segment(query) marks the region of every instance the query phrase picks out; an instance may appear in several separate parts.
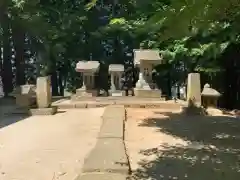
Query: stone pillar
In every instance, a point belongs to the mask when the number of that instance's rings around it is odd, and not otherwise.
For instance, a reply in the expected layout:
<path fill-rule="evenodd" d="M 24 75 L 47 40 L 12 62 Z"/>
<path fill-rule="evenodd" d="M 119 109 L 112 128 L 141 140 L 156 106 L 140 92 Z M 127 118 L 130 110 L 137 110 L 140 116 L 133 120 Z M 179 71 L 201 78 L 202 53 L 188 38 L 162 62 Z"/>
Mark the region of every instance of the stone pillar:
<path fill-rule="evenodd" d="M 111 73 L 111 91 L 115 91 L 116 89 L 114 79 L 114 73 Z"/>
<path fill-rule="evenodd" d="M 201 89 L 200 78 L 200 74 L 198 73 L 192 73 L 188 74 L 187 93 L 187 101 L 192 100 L 193 100 L 195 104 L 201 106 Z"/>
<path fill-rule="evenodd" d="M 87 81 L 86 83 L 86 77 L 84 73 L 82 73 L 82 85 L 81 89 L 84 90 L 86 90 L 86 85 Z"/>
<path fill-rule="evenodd" d="M 121 89 L 122 85 L 121 79 L 122 75 L 122 73 L 119 73 L 118 76 L 119 77 L 118 81 L 119 89 Z"/>
<path fill-rule="evenodd" d="M 50 80 L 50 76 L 45 76 L 47 77 L 41 77 L 37 78 L 37 90 L 36 88 L 37 102 L 38 108 L 48 108 L 51 104 L 51 89 Z"/>

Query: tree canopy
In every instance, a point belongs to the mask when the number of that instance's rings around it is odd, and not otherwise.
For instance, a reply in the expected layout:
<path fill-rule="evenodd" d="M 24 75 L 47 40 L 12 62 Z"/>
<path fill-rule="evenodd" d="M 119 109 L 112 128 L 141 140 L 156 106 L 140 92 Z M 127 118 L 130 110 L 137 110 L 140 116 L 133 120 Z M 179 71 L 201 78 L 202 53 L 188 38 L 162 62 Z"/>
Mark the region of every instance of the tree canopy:
<path fill-rule="evenodd" d="M 229 71 L 231 78 L 230 67 L 235 69 L 237 75 L 238 63 L 234 61 L 227 61 L 224 59 L 234 59 L 233 55 L 238 53 L 239 36 L 240 6 L 239 0 L 204 0 L 200 1 L 192 0 L 124 0 L 120 1 L 94 0 L 89 1 L 79 0 L 2 0 L 0 4 L 0 43 L 1 47 L 0 70 L 3 81 L 5 95 L 9 94 L 15 86 L 23 84 L 31 77 L 36 77 L 42 75 L 51 75 L 54 95 L 63 94 L 63 89 L 67 88 L 73 90 L 77 88 L 80 75 L 74 71 L 76 63 L 80 60 L 97 60 L 101 62 L 101 72 L 106 74 L 104 69 L 108 64 L 119 63 L 132 68 L 132 50 L 138 48 L 158 48 L 167 62 L 157 68 L 159 84 L 169 86 L 175 82 L 184 82 L 188 72 L 200 72 L 207 81 L 211 80 L 224 93 L 228 92 L 227 88 L 230 84 L 218 84 L 217 78 L 226 76 Z M 170 90 L 168 86 L 166 93 Z"/>

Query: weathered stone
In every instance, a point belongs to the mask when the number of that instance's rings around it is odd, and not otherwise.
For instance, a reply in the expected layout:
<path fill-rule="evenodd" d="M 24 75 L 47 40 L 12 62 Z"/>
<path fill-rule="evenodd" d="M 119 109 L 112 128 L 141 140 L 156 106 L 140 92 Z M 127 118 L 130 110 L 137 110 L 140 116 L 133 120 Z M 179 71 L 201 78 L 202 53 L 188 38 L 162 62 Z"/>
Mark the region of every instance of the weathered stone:
<path fill-rule="evenodd" d="M 122 72 L 124 72 L 124 65 L 120 64 L 110 64 L 109 67 L 109 73 Z"/>
<path fill-rule="evenodd" d="M 83 102 L 85 103 L 78 102 L 80 103 L 77 103 L 75 104 L 75 108 L 87 108 L 87 103 Z"/>
<path fill-rule="evenodd" d="M 193 101 L 194 104 L 200 106 L 201 106 L 201 89 L 200 78 L 200 74 L 198 73 L 190 73 L 189 75 L 188 73 L 188 77 L 187 92 L 187 101 L 190 102 L 188 101 Z"/>
<path fill-rule="evenodd" d="M 126 155 L 125 150 L 124 144 L 122 139 L 114 138 L 102 138 L 104 139 L 99 138 L 97 143 L 95 147 L 91 152 L 87 158 L 85 159 L 83 168 L 82 170 L 84 173 L 89 172 L 107 172 L 118 173 L 127 175 L 129 172 L 128 160 Z"/>
<path fill-rule="evenodd" d="M 51 104 L 51 94 L 50 77 L 48 76 L 44 77 L 38 77 L 37 80 L 37 88 L 36 92 L 37 96 L 37 104 L 39 108 L 48 108 Z"/>
<path fill-rule="evenodd" d="M 76 96 L 83 97 L 89 97 L 96 96 L 98 95 L 98 91 L 94 89 L 95 87 L 95 75 L 99 70 L 100 63 L 97 61 L 79 61 L 76 66 L 76 71 L 82 73 L 82 77 L 83 81 L 82 87 L 76 90 Z"/>
<path fill-rule="evenodd" d="M 211 88 L 209 84 L 205 84 L 203 90 L 201 94 L 202 96 L 202 100 L 203 106 L 207 108 L 208 107 L 215 107 L 216 109 L 218 102 L 218 100 L 221 95 L 218 91 L 212 88 Z"/>
<path fill-rule="evenodd" d="M 29 108 L 36 103 L 36 86 L 34 85 L 22 85 L 18 87 L 14 89 L 15 90 L 11 93 L 14 97 L 15 95 L 16 101 L 16 105 L 20 106 L 18 107 Z"/>
<path fill-rule="evenodd" d="M 76 96 L 79 97 L 94 97 L 98 96 L 98 91 L 93 89 L 84 89 L 80 88 L 76 90 Z"/>
<path fill-rule="evenodd" d="M 127 178 L 127 176 L 122 174 L 110 173 L 90 173 L 88 174 L 83 174 L 77 177 L 75 180 L 126 180 Z"/>
<path fill-rule="evenodd" d="M 102 116 L 103 119 L 115 118 L 116 117 L 121 118 L 125 120 L 125 116 L 126 112 L 124 106 L 122 105 L 113 105 L 106 107 L 106 108 Z"/>
<path fill-rule="evenodd" d="M 136 97 L 144 97 L 142 98 L 146 97 L 155 98 L 160 98 L 162 94 L 161 90 L 157 89 L 152 90 L 151 88 L 150 90 L 142 89 L 134 88 L 134 93 Z"/>
<path fill-rule="evenodd" d="M 151 63 L 151 64 L 155 64 L 155 63 L 159 64 L 163 62 L 163 61 L 159 54 L 159 50 L 142 49 L 135 49 L 134 52 L 134 64 L 140 64 L 142 60 L 143 61 L 147 61 Z"/>
<path fill-rule="evenodd" d="M 111 77 L 111 92 L 110 92 L 112 96 L 123 96 L 123 94 L 121 90 L 122 85 L 121 78 L 124 71 L 124 66 L 120 64 L 112 64 L 110 65 L 109 66 L 109 73 Z"/>
<path fill-rule="evenodd" d="M 113 105 L 113 102 L 92 102 L 94 103 L 89 102 L 88 104 L 87 102 L 87 108 L 92 108 L 105 107 L 111 105 Z"/>
<path fill-rule="evenodd" d="M 152 76 L 153 70 L 154 72 L 154 68 L 153 66 L 164 63 L 163 62 L 163 61 L 159 54 L 159 51 L 157 50 L 148 50 L 140 49 L 138 50 L 134 50 L 134 64 L 139 67 L 139 76 L 138 80 L 134 89 L 134 93 L 136 97 L 161 97 L 161 90 L 159 90 L 155 87 L 157 87 L 155 83 L 153 83 Z"/>
<path fill-rule="evenodd" d="M 80 61 L 76 64 L 76 68 L 75 68 L 77 72 L 85 72 L 89 73 L 90 72 L 94 73 L 98 71 L 99 69 L 100 63 L 97 61 Z"/>
<path fill-rule="evenodd" d="M 30 113 L 29 111 L 30 115 L 44 116 L 45 115 L 53 115 L 57 113 L 57 110 L 58 108 L 54 106 L 52 107 L 46 108 L 42 108 L 30 109 Z"/>
<path fill-rule="evenodd" d="M 125 113 L 126 115 L 125 110 L 123 106 L 118 107 L 114 108 L 111 106 L 110 106 L 106 108 L 102 118 L 103 118 L 103 120 L 101 128 L 99 135 L 99 138 L 118 138 L 123 139 L 124 135 L 124 129 Z"/>
<path fill-rule="evenodd" d="M 211 88 L 209 84 L 205 84 L 203 90 L 201 94 L 203 96 L 218 97 L 222 96 L 221 95 L 218 91 L 212 88 Z"/>

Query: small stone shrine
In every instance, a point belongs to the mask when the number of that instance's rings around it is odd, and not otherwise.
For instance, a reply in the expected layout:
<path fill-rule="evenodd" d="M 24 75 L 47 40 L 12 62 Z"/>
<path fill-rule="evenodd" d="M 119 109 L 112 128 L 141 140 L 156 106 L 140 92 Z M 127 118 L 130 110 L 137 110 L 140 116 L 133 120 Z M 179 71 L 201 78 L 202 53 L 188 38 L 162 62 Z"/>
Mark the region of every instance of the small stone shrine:
<path fill-rule="evenodd" d="M 122 75 L 124 72 L 124 65 L 118 64 L 113 64 L 109 65 L 109 72 L 111 79 L 111 85 L 110 94 L 113 96 L 123 96 L 123 91 L 121 90 L 122 84 L 121 79 Z"/>
<path fill-rule="evenodd" d="M 51 87 L 50 76 L 47 76 L 43 77 L 38 77 L 37 80 L 36 96 L 37 102 L 37 107 L 32 109 L 30 109 L 30 114 L 33 115 L 52 115 L 56 113 L 57 112 L 57 108 L 51 106 L 52 100 Z"/>
<path fill-rule="evenodd" d="M 95 77 L 96 73 L 98 73 L 100 65 L 101 64 L 97 61 L 79 61 L 76 66 L 76 71 L 81 73 L 82 75 L 83 82 L 82 87 L 76 90 L 76 96 L 91 97 L 96 96 L 98 95 L 98 91 L 99 90 L 95 89 Z"/>
<path fill-rule="evenodd" d="M 163 63 L 163 61 L 159 54 L 159 51 L 157 50 L 153 50 L 137 49 L 139 50 L 134 50 L 134 62 L 135 66 L 139 67 L 140 71 L 139 72 L 139 78 L 134 89 L 134 92 L 135 96 L 140 97 L 146 97 L 161 98 L 161 96 L 162 94 L 160 89 L 157 89 L 155 84 L 153 83 L 152 78 L 152 74 L 154 67 L 155 66 Z"/>
<path fill-rule="evenodd" d="M 209 84 L 205 84 L 203 90 L 201 94 L 202 96 L 202 103 L 205 108 L 209 108 L 209 107 L 213 108 L 217 108 L 218 102 L 218 100 L 221 95 L 218 91 L 212 88 L 211 88 Z"/>

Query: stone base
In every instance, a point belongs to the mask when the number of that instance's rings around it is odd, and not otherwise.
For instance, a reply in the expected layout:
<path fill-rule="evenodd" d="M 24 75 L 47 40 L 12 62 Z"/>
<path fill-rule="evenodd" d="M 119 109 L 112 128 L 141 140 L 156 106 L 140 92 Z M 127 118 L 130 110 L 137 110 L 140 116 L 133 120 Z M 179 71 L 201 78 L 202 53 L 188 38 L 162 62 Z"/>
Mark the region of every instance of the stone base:
<path fill-rule="evenodd" d="M 98 90 L 89 90 L 77 89 L 76 92 L 76 96 L 85 97 L 94 97 L 98 96 Z"/>
<path fill-rule="evenodd" d="M 161 90 L 156 89 L 152 90 L 139 89 L 135 88 L 134 89 L 134 93 L 136 97 L 140 97 L 153 98 L 161 98 L 162 93 Z"/>
<path fill-rule="evenodd" d="M 110 92 L 111 96 L 116 97 L 126 96 L 125 95 L 125 93 L 124 92 L 120 90 L 118 90 Z"/>
<path fill-rule="evenodd" d="M 30 109 L 29 114 L 32 115 L 53 115 L 57 113 L 57 107 L 55 106 L 47 108 L 42 108 Z"/>
<path fill-rule="evenodd" d="M 25 95 L 16 95 L 16 105 L 20 106 L 21 107 L 30 107 L 32 105 L 36 104 L 36 97 L 33 97 Z"/>

